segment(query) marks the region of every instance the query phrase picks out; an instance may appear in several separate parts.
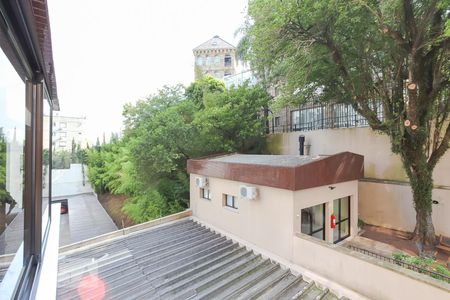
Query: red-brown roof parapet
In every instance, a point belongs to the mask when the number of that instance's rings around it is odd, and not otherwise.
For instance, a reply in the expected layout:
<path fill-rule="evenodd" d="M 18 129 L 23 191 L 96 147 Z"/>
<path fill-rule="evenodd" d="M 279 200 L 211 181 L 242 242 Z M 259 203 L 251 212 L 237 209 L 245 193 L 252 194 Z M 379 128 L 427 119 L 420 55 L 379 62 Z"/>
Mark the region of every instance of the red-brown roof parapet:
<path fill-rule="evenodd" d="M 291 190 L 294 191 L 359 179 L 363 177 L 364 173 L 364 156 L 349 152 L 343 152 L 334 155 L 314 157 L 306 156 L 280 155 L 254 155 L 236 154 L 218 157 L 188 160 L 187 167 L 188 173 L 230 180 L 271 187 Z"/>

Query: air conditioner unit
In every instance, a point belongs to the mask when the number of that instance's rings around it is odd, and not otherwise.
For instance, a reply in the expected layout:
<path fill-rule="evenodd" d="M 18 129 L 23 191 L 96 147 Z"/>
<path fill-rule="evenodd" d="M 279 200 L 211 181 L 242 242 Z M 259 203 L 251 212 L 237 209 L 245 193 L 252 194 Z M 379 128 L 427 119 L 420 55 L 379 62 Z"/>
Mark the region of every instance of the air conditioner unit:
<path fill-rule="evenodd" d="M 208 181 L 207 178 L 203 177 L 196 177 L 195 181 L 197 186 L 200 188 L 203 188 L 207 186 L 208 185 Z"/>
<path fill-rule="evenodd" d="M 244 198 L 251 200 L 255 199 L 257 196 L 257 189 L 256 187 L 248 186 L 241 186 L 240 189 L 240 195 L 243 199 Z"/>

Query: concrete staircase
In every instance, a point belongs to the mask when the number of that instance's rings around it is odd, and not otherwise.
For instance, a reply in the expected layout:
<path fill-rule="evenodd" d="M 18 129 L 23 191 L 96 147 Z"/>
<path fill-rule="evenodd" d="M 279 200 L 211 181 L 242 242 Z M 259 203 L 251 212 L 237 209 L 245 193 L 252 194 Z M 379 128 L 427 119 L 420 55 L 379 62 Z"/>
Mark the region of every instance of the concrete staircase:
<path fill-rule="evenodd" d="M 95 299 L 104 294 L 105 299 L 301 299 L 330 300 L 338 298 L 327 289 L 320 288 L 313 282 L 306 282 L 301 275 L 295 275 L 288 269 L 247 249 L 232 241 L 190 220 L 183 220 L 178 222 L 114 239 L 100 245 L 66 255 L 63 252 L 60 256 L 57 294 L 59 299 Z"/>

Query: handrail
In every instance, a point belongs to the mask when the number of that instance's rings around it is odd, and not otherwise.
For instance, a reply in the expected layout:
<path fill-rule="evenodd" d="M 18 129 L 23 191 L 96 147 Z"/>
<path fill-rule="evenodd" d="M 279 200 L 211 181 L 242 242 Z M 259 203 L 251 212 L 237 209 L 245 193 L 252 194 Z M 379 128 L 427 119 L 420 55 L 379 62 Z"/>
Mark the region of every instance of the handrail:
<path fill-rule="evenodd" d="M 434 278 L 442 280 L 448 282 L 446 283 L 450 283 L 450 277 L 447 276 L 443 274 L 439 273 L 426 269 L 420 267 L 403 261 L 385 256 L 368 250 L 356 247 L 352 245 L 348 245 L 346 246 L 350 249 L 381 260 L 386 261 L 390 263 L 395 264 L 414 271 L 420 273 L 425 274 Z"/>

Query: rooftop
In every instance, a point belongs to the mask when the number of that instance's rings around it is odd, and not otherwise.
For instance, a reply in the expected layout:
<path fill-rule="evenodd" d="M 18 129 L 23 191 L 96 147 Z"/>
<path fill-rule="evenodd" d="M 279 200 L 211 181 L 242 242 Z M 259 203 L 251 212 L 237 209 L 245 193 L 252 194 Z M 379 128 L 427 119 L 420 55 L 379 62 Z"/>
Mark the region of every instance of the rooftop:
<path fill-rule="evenodd" d="M 313 161 L 325 158 L 325 156 L 313 157 L 309 156 L 289 155 L 260 155 L 238 154 L 234 154 L 232 155 L 222 156 L 210 159 L 211 161 L 215 161 L 229 163 L 234 163 L 254 165 L 281 166 L 279 167 L 292 167 L 304 165 L 312 162 Z"/>
<path fill-rule="evenodd" d="M 227 42 L 221 38 L 217 35 L 211 39 L 194 48 L 193 51 L 204 50 L 227 49 L 235 49 L 235 46 Z"/>
<path fill-rule="evenodd" d="M 188 173 L 204 176 L 219 178 L 264 186 L 286 189 L 294 191 L 359 179 L 363 177 L 364 171 L 364 157 L 360 155 L 349 152 L 343 152 L 334 155 L 317 157 L 286 155 L 259 155 L 235 154 L 224 156 L 195 159 L 189 159 L 187 167 Z"/>
<path fill-rule="evenodd" d="M 312 281 L 306 281 L 302 276 L 293 273 L 276 262 L 272 261 L 189 219 L 183 219 L 159 227 L 137 231 L 131 234 L 108 240 L 100 244 L 60 253 L 57 298 L 62 299 L 88 298 L 93 299 L 101 298 L 112 299 L 275 299 L 318 299 L 339 299 L 327 289 L 320 288 Z"/>

